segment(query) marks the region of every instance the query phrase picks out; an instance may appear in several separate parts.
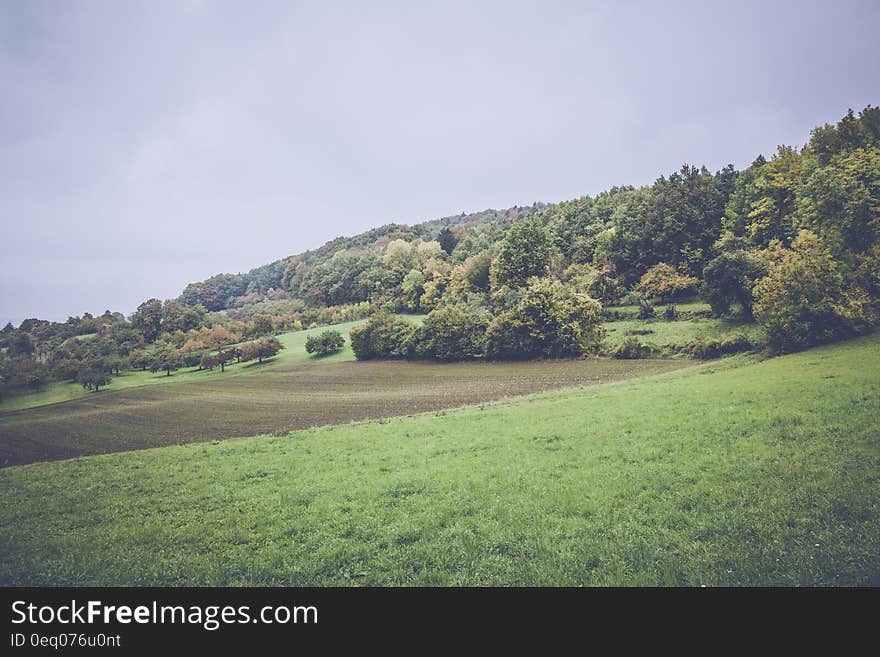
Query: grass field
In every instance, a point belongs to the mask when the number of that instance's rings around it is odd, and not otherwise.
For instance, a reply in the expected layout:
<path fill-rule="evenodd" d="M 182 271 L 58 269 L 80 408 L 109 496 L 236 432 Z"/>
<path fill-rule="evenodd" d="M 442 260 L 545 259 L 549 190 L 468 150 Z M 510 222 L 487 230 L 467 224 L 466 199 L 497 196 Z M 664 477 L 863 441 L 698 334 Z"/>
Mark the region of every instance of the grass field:
<path fill-rule="evenodd" d="M 75 382 L 50 382 L 38 393 L 11 396 L 0 400 L 0 417 L 5 413 L 39 407 L 78 399 L 95 398 L 99 395 L 148 386 L 224 380 L 237 374 L 252 372 L 253 363 L 239 364 L 232 363 L 227 366 L 225 372 L 182 368 L 167 376 L 164 372 L 132 371 L 113 377 L 111 383 L 99 393 L 91 393 Z M 743 331 L 758 344 L 764 340 L 758 325 L 720 319 L 700 318 L 666 321 L 662 319 L 636 320 L 637 306 L 619 306 L 615 310 L 632 318 L 605 323 L 608 332 L 605 343 L 618 344 L 628 337 L 627 331 L 649 329 L 653 334 L 638 336 L 640 342 L 650 342 L 659 345 L 683 345 L 697 338 L 724 338 Z M 348 331 L 360 321 L 289 333 L 277 336 L 286 348 L 271 360 L 275 363 L 329 363 L 355 361 L 348 339 Z M 310 335 L 330 329 L 340 331 L 346 338 L 346 343 L 341 351 L 326 357 L 316 358 L 305 352 L 305 342 Z M 709 307 L 705 303 L 679 304 L 681 310 L 702 311 Z M 401 315 L 413 323 L 420 324 L 424 315 Z M 83 339 L 91 336 L 76 336 Z"/>
<path fill-rule="evenodd" d="M 166 585 L 831 585 L 880 584 L 880 337 L 875 336 L 756 363 L 742 356 L 658 376 L 445 412 L 296 432 L 289 435 L 207 443 L 9 468 L 0 471 L 0 488 L 5 503 L 0 511 L 0 580 L 3 584 Z"/>
<path fill-rule="evenodd" d="M 344 362 L 348 356 L 344 351 L 323 359 L 297 358 L 294 345 L 284 352 L 288 358 L 249 365 L 177 386 L 143 386 L 108 394 L 100 393 L 62 404 L 0 414 L 0 466 L 249 435 L 297 429 L 447 408 L 569 386 L 594 384 L 671 370 L 687 364 L 668 361 L 619 361 L 603 359 L 538 363 L 502 363 Z"/>
<path fill-rule="evenodd" d="M 0 401 L 0 413 L 31 408 L 145 386 L 192 382 L 226 378 L 239 373 L 251 371 L 252 363 L 235 364 L 231 362 L 223 373 L 218 370 L 199 370 L 195 368 L 183 368 L 174 372 L 169 377 L 163 372 L 135 371 L 125 372 L 120 376 L 114 376 L 110 384 L 97 394 L 84 389 L 80 384 L 68 382 L 52 382 L 46 385 L 44 389 L 37 393 L 12 396 Z M 338 362 L 354 360 L 354 356 L 348 341 L 348 331 L 360 322 L 348 323 L 289 333 L 277 336 L 286 348 L 271 360 L 278 363 L 327 362 Z M 320 358 L 314 358 L 305 351 L 305 342 L 309 335 L 331 329 L 339 331 L 346 337 L 346 343 L 342 350 L 332 355 Z"/>
<path fill-rule="evenodd" d="M 699 339 L 721 339 L 728 338 L 738 333 L 742 333 L 749 337 L 753 344 L 764 344 L 763 328 L 754 323 L 745 323 L 727 319 L 701 318 L 668 321 L 656 318 L 648 320 L 629 319 L 605 323 L 607 332 L 605 343 L 618 344 L 630 337 L 632 331 L 651 330 L 650 334 L 634 336 L 642 343 L 653 343 L 659 346 L 668 345 L 682 346 Z"/>

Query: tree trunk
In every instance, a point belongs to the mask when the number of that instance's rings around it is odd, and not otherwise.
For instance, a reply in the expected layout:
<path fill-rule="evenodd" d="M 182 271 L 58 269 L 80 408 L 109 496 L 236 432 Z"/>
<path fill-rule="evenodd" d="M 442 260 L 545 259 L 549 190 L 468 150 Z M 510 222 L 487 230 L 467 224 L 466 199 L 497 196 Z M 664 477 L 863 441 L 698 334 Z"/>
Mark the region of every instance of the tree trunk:
<path fill-rule="evenodd" d="M 258 364 L 261 364 L 262 362 L 262 355 L 258 355 Z"/>

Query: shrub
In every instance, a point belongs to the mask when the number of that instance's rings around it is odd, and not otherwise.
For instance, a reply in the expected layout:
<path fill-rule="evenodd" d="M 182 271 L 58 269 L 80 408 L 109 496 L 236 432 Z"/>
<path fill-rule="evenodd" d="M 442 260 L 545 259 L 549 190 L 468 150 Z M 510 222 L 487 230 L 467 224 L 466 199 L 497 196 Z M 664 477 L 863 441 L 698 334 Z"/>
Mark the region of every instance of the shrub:
<path fill-rule="evenodd" d="M 679 350 L 692 358 L 701 359 L 712 359 L 747 351 L 752 351 L 755 347 L 746 335 L 740 333 L 724 340 L 712 339 L 698 339 L 690 342 Z"/>
<path fill-rule="evenodd" d="M 599 302 L 584 295 L 574 294 L 560 282 L 546 279 L 532 279 L 522 297 L 513 308 L 498 315 L 488 327 L 486 337 L 486 353 L 488 357 L 498 359 L 525 359 L 538 357 L 553 358 L 577 356 L 596 350 L 605 330 L 601 325 L 602 306 Z"/>
<path fill-rule="evenodd" d="M 868 306 L 862 298 L 863 294 L 857 288 L 847 292 L 840 267 L 820 238 L 811 232 L 802 230 L 793 242 L 791 249 L 779 248 L 775 261 L 770 263 L 767 275 L 758 282 L 754 291 L 754 313 L 757 320 L 766 330 L 769 348 L 778 352 L 800 349 L 853 335 L 870 322 L 866 313 Z"/>
<path fill-rule="evenodd" d="M 641 343 L 636 337 L 629 337 L 613 350 L 611 354 L 614 358 L 621 359 L 631 359 L 650 358 L 658 354 L 659 350 L 656 346 L 646 343 Z"/>
<path fill-rule="evenodd" d="M 656 315 L 656 313 L 653 306 L 649 304 L 646 300 L 639 298 L 638 302 L 639 306 L 637 318 L 642 320 L 654 318 Z"/>
<path fill-rule="evenodd" d="M 366 322 L 352 328 L 349 334 L 352 349 L 357 359 L 362 360 L 381 358 L 400 358 L 412 355 L 414 350 L 416 327 L 403 319 L 386 313 L 378 313 Z"/>
<path fill-rule="evenodd" d="M 724 252 L 709 262 L 704 269 L 703 274 L 704 280 L 701 289 L 702 295 L 711 306 L 713 314 L 720 316 L 730 312 L 732 303 L 738 303 L 745 318 L 751 318 L 752 314 L 753 296 L 752 291 L 755 281 L 766 272 L 762 271 L 760 260 L 744 250 Z"/>
<path fill-rule="evenodd" d="M 308 336 L 305 344 L 305 348 L 308 353 L 318 356 L 325 356 L 340 351 L 345 344 L 345 340 L 340 332 L 333 330 L 326 330 L 319 334 L 315 334 Z"/>
<path fill-rule="evenodd" d="M 648 298 L 657 298 L 664 302 L 679 298 L 686 294 L 694 292 L 699 283 L 698 279 L 682 274 L 670 265 L 663 263 L 659 263 L 648 270 L 641 278 L 639 282 L 635 287 L 636 291 Z"/>
<path fill-rule="evenodd" d="M 418 355 L 427 356 L 444 360 L 459 360 L 479 357 L 483 355 L 485 347 L 485 336 L 489 321 L 488 315 L 473 312 L 457 305 L 447 305 L 434 310 L 427 315 L 416 336 L 417 350 Z"/>

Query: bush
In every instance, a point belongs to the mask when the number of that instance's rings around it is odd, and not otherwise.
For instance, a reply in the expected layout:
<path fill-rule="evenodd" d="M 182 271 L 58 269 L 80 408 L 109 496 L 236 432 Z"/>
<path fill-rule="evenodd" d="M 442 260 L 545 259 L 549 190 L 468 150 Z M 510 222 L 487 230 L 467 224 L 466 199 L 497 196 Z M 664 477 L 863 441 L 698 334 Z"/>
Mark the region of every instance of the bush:
<path fill-rule="evenodd" d="M 639 301 L 639 307 L 638 311 L 637 318 L 641 320 L 654 318 L 656 314 L 654 307 L 644 300 L 640 298 Z"/>
<path fill-rule="evenodd" d="M 671 304 L 665 308 L 664 313 L 664 318 L 668 321 L 674 321 L 678 317 L 678 313 L 676 307 Z"/>
<path fill-rule="evenodd" d="M 682 274 L 666 263 L 659 263 L 648 270 L 641 278 L 639 282 L 635 287 L 636 291 L 648 298 L 657 298 L 664 302 L 679 298 L 694 291 L 699 283 L 698 279 Z"/>
<path fill-rule="evenodd" d="M 714 315 L 719 316 L 729 313 L 733 303 L 739 303 L 744 317 L 751 318 L 753 301 L 752 290 L 755 281 L 766 272 L 762 271 L 759 259 L 744 250 L 724 252 L 708 263 L 703 272 L 704 279 L 701 290 L 702 295 L 710 305 Z"/>
<path fill-rule="evenodd" d="M 447 305 L 434 310 L 427 315 L 416 336 L 416 353 L 421 356 L 426 356 L 443 360 L 458 360 L 476 358 L 483 355 L 485 347 L 485 336 L 489 321 L 488 315 L 477 313 L 456 305 Z"/>
<path fill-rule="evenodd" d="M 753 350 L 755 347 L 746 335 L 740 333 L 724 340 L 711 339 L 705 340 L 695 340 L 682 347 L 680 351 L 695 359 L 712 359 L 734 354 Z"/>
<path fill-rule="evenodd" d="M 352 328 L 349 334 L 352 349 L 357 359 L 364 360 L 379 358 L 401 358 L 414 355 L 415 347 L 415 341 L 416 327 L 403 319 L 386 313 L 378 313 L 366 322 Z"/>
<path fill-rule="evenodd" d="M 345 344 L 345 340 L 340 332 L 333 330 L 326 330 L 319 334 L 315 334 L 308 336 L 305 344 L 305 348 L 308 353 L 318 356 L 325 356 L 340 351 Z"/>
<path fill-rule="evenodd" d="M 642 343 L 635 337 L 629 337 L 611 352 L 612 357 L 619 359 L 632 359 L 649 358 L 653 357 L 659 353 L 659 349 L 652 344 Z"/>
<path fill-rule="evenodd" d="M 766 330 L 769 348 L 777 352 L 796 350 L 854 335 L 870 323 L 868 308 L 859 289 L 847 290 L 840 267 L 819 237 L 808 231 L 801 231 L 789 249 L 778 248 L 776 260 L 769 265 L 768 274 L 757 283 L 754 292 L 754 313 L 757 320 Z"/>
<path fill-rule="evenodd" d="M 597 350 L 600 341 L 604 335 L 604 329 L 601 325 L 602 308 L 599 302 L 584 295 L 575 294 L 559 282 L 546 279 L 532 279 L 522 297 L 513 308 L 498 315 L 488 327 L 486 337 L 486 355 L 491 358 L 516 360 L 540 357 L 553 358 L 578 356 Z"/>

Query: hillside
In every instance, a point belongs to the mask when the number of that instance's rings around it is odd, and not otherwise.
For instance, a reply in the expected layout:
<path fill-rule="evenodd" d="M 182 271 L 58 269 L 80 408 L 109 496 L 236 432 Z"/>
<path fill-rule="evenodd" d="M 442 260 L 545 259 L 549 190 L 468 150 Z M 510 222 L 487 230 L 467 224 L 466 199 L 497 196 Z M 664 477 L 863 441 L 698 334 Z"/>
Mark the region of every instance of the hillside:
<path fill-rule="evenodd" d="M 660 585 L 860 585 L 880 582 L 880 444 L 876 430 L 880 411 L 880 337 L 876 335 L 752 364 L 740 358 L 643 379 L 437 413 L 211 444 L 198 444 L 0 470 L 0 487 L 5 503 L 0 512 L 0 578 L 3 584 L 150 585 Z"/>
<path fill-rule="evenodd" d="M 835 124 L 816 127 L 804 147 L 780 146 L 769 159 L 760 155 L 742 172 L 729 165 L 714 172 L 688 164 L 644 187 L 624 186 L 567 201 L 461 215 L 410 226 L 391 224 L 240 274 L 223 274 L 187 286 L 178 300 L 146 299 L 129 318 L 108 311 L 55 323 L 32 318 L 0 329 L 0 402 L 16 409 L 33 405 L 22 397 L 64 398 L 75 384 L 97 391 L 121 376 L 142 377 L 137 371 L 167 372 L 231 362 L 266 345 L 272 336 L 319 326 L 369 320 L 352 333 L 351 347 L 357 359 L 480 360 L 505 361 L 592 356 L 601 353 L 625 357 L 683 356 L 701 358 L 765 348 L 771 353 L 786 353 L 867 333 L 880 325 L 880 108 L 869 105 L 858 114 L 850 111 Z M 639 319 L 688 317 L 714 320 L 719 344 L 699 343 L 695 329 L 692 343 L 670 345 L 668 331 L 621 326 L 609 351 L 605 324 L 621 306 L 635 308 Z M 425 316 L 421 326 L 390 318 L 403 313 Z M 742 327 L 735 335 L 725 335 L 732 326 Z"/>
<path fill-rule="evenodd" d="M 442 229 L 456 228 L 461 229 L 502 230 L 516 221 L 549 209 L 553 206 L 545 203 L 537 203 L 527 207 L 514 207 L 502 210 L 489 209 L 473 213 L 456 215 L 409 225 L 388 224 L 351 237 L 338 237 L 325 243 L 321 247 L 255 268 L 245 273 L 216 275 L 204 281 L 190 283 L 181 294 L 180 300 L 190 305 L 201 303 L 208 311 L 219 311 L 233 306 L 273 297 L 272 292 L 289 287 L 291 270 L 298 266 L 317 267 L 327 262 L 338 252 L 380 249 L 395 240 L 413 241 L 418 239 L 428 241 L 437 240 Z"/>

